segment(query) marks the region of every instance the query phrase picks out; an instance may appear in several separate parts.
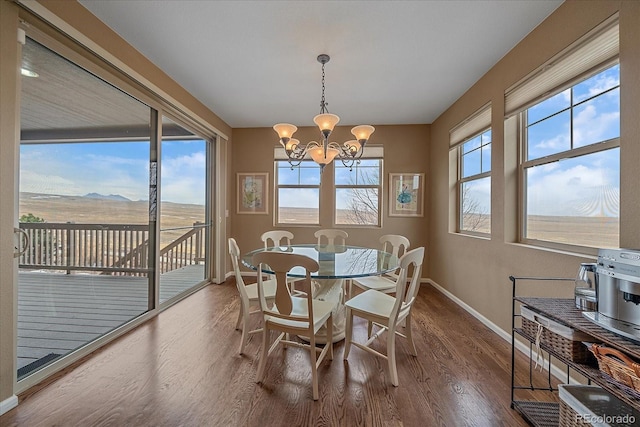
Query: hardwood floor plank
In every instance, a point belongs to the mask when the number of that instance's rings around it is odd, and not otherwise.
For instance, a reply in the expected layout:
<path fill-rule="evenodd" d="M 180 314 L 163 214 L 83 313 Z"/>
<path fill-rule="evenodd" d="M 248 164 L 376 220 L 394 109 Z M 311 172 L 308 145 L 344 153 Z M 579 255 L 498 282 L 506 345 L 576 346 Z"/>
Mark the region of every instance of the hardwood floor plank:
<path fill-rule="evenodd" d="M 324 361 L 318 369 L 320 400 L 312 401 L 309 356 L 305 350 L 295 348 L 277 349 L 268 360 L 266 375 L 262 384 L 255 383 L 261 340 L 261 334 L 251 336 L 244 355 L 237 355 L 240 333 L 234 329 L 239 303 L 234 283 L 210 285 L 166 310 L 137 328 L 20 396 L 20 405 L 0 418 L 1 426 L 108 426 L 293 426 L 527 426 L 510 406 L 510 345 L 430 286 L 422 286 L 415 307 L 413 328 L 418 357 L 411 356 L 403 338 L 396 340 L 399 388 L 390 384 L 386 361 L 353 347 L 347 361 L 343 361 L 344 342 L 334 344 L 334 359 Z M 354 340 L 366 340 L 366 323 L 355 321 Z M 516 358 L 520 371 L 526 371 L 527 360 L 519 353 Z M 374 347 L 386 352 L 385 336 Z M 535 378 L 541 382 L 546 378 L 538 373 Z"/>

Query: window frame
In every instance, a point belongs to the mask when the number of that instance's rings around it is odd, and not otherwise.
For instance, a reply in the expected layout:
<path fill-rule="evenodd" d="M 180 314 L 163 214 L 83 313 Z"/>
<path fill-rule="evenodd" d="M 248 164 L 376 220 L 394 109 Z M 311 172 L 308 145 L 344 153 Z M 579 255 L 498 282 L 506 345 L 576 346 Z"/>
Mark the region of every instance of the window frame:
<path fill-rule="evenodd" d="M 296 165 L 292 165 L 288 164 L 287 160 L 275 157 L 274 162 L 274 226 L 294 227 L 299 226 L 305 227 L 312 226 L 320 226 L 322 205 L 321 188 L 321 175 L 317 185 L 301 184 L 288 184 L 280 185 L 279 182 L 278 166 L 279 162 L 286 164 L 291 168 L 295 169 L 300 167 L 303 163 L 307 162 L 314 163 L 312 159 L 305 159 Z M 297 222 L 293 223 L 289 222 L 281 222 L 279 212 L 280 205 L 279 202 L 279 190 L 282 189 L 317 189 L 318 193 L 318 220 L 316 223 L 310 222 Z"/>
<path fill-rule="evenodd" d="M 456 232 L 462 235 L 469 235 L 479 237 L 489 238 L 492 234 L 491 227 L 491 205 L 490 203 L 489 222 L 489 232 L 482 232 L 463 229 L 463 220 L 464 216 L 462 211 L 463 207 L 463 192 L 462 188 L 465 183 L 476 181 L 487 178 L 491 178 L 493 163 L 488 171 L 482 173 L 482 166 L 479 173 L 465 177 L 463 177 L 463 159 L 465 154 L 469 154 L 463 152 L 464 144 L 480 136 L 481 141 L 479 147 L 471 151 L 480 150 L 480 166 L 482 163 L 482 148 L 488 145 L 492 146 L 493 138 L 493 131 L 491 125 L 484 127 L 470 136 L 462 140 L 457 146 L 457 167 L 458 171 L 457 175 L 456 192 L 457 199 L 456 228 Z M 491 141 L 486 144 L 482 144 L 482 135 L 489 131 L 491 132 Z"/>
<path fill-rule="evenodd" d="M 341 163 L 335 163 L 333 168 L 334 178 L 333 200 L 334 204 L 333 215 L 333 225 L 342 227 L 343 228 L 382 228 L 384 189 L 383 181 L 384 163 L 383 157 L 376 156 L 374 157 L 362 157 L 361 160 L 376 160 L 379 162 L 378 169 L 378 185 L 349 185 L 341 184 L 339 185 L 335 183 L 336 167 L 342 167 L 349 168 Z M 337 223 L 337 191 L 340 189 L 351 189 L 354 188 L 365 189 L 374 188 L 378 188 L 378 207 L 377 224 L 357 224 Z M 359 162 L 353 165 L 353 169 L 359 166 Z"/>
<path fill-rule="evenodd" d="M 586 246 L 573 243 L 563 243 L 527 237 L 528 208 L 527 203 L 528 196 L 527 191 L 527 171 L 531 168 L 597 153 L 603 152 L 620 147 L 620 136 L 579 147 L 573 148 L 574 142 L 574 109 L 598 97 L 606 94 L 616 89 L 621 90 L 620 81 L 616 86 L 584 99 L 577 103 L 573 104 L 573 91 L 571 91 L 571 99 L 569 107 L 563 109 L 527 125 L 527 113 L 528 109 L 538 105 L 556 95 L 579 84 L 596 75 L 615 66 L 620 64 L 618 56 L 613 59 L 608 60 L 589 70 L 568 80 L 562 85 L 550 92 L 543 98 L 536 99 L 534 103 L 530 103 L 522 110 L 517 113 L 518 119 L 518 178 L 519 182 L 518 189 L 519 220 L 518 239 L 520 243 L 548 249 L 593 255 L 597 255 L 599 247 Z M 566 111 L 570 111 L 570 128 L 571 148 L 560 152 L 528 160 L 528 128 L 545 120 Z"/>

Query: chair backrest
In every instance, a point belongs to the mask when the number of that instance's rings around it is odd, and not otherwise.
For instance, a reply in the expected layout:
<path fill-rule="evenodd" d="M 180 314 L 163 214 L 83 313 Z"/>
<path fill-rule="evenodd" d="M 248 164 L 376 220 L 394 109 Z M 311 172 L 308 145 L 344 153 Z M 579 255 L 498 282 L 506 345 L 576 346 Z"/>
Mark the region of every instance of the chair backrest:
<path fill-rule="evenodd" d="M 299 266 L 304 268 L 306 272 L 305 281 L 310 286 L 311 280 L 310 273 L 320 270 L 318 262 L 311 258 L 304 255 L 282 252 L 258 252 L 253 257 L 253 264 L 258 266 L 258 272 L 263 271 L 268 265 L 268 270 L 274 273 L 277 283 L 275 299 L 273 308 L 268 306 L 263 291 L 263 282 L 262 275 L 258 273 L 258 288 L 259 300 L 262 312 L 266 315 L 273 316 L 286 319 L 307 321 L 307 326 L 299 326 L 307 327 L 314 322 L 308 320 L 313 318 L 312 298 L 309 293 L 306 298 L 308 301 L 308 317 L 291 316 L 293 305 L 290 289 L 287 283 L 287 273 L 293 268 Z"/>
<path fill-rule="evenodd" d="M 388 234 L 380 237 L 379 241 L 382 245 L 382 250 L 386 252 L 390 253 L 397 257 L 401 256 L 408 251 L 410 244 L 409 239 L 403 236 L 399 235 Z"/>
<path fill-rule="evenodd" d="M 424 247 L 419 247 L 405 253 L 399 260 L 399 270 L 398 277 L 396 281 L 396 292 L 395 296 L 396 300 L 391 313 L 391 318 L 396 319 L 399 317 L 406 317 L 416 298 L 419 288 L 422 265 L 424 258 Z M 408 272 L 410 267 L 412 267 L 412 276 L 408 281 Z"/>
<path fill-rule="evenodd" d="M 322 229 L 315 232 L 314 235 L 318 240 L 318 246 L 323 245 L 323 240 L 327 241 L 327 245 L 331 246 L 338 245 L 346 245 L 346 240 L 348 237 L 348 233 L 342 230 L 334 229 Z"/>
<path fill-rule="evenodd" d="M 245 284 L 242 278 L 241 273 L 239 266 L 238 259 L 240 255 L 240 250 L 234 238 L 228 238 L 228 245 L 229 253 L 231 258 L 232 264 L 235 274 L 237 287 L 242 299 L 248 301 L 248 296 L 245 288 Z"/>
<path fill-rule="evenodd" d="M 261 239 L 264 244 L 264 248 L 270 247 L 285 246 L 289 247 L 291 245 L 291 241 L 294 237 L 293 233 L 283 230 L 272 230 L 266 232 L 261 235 Z M 284 241 L 284 244 L 281 243 Z"/>

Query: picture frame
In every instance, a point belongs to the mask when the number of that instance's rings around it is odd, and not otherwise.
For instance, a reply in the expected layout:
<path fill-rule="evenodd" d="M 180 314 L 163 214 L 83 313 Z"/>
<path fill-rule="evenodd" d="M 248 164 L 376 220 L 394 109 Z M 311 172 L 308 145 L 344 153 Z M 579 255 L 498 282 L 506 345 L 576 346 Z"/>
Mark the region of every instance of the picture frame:
<path fill-rule="evenodd" d="M 423 213 L 424 203 L 424 173 L 389 173 L 389 216 L 398 216 L 421 217 L 425 214 Z"/>
<path fill-rule="evenodd" d="M 237 173 L 237 214 L 268 214 L 268 193 L 269 173 Z"/>

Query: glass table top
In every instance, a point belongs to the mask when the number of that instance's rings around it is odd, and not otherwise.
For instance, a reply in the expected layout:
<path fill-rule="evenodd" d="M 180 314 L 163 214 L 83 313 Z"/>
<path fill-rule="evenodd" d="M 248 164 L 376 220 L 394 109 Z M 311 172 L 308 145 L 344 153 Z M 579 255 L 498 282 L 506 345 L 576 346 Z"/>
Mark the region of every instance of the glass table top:
<path fill-rule="evenodd" d="M 253 265 L 252 260 L 253 255 L 260 252 L 269 251 L 286 252 L 305 255 L 319 262 L 319 271 L 311 274 L 312 279 L 341 279 L 363 277 L 383 274 L 398 269 L 398 257 L 378 249 L 353 246 L 304 244 L 297 245 L 263 248 L 249 252 L 242 257 L 242 265 L 257 271 L 257 266 Z M 289 277 L 305 277 L 304 268 L 296 267 L 289 272 Z M 273 273 L 272 271 L 263 268 L 264 273 Z"/>

